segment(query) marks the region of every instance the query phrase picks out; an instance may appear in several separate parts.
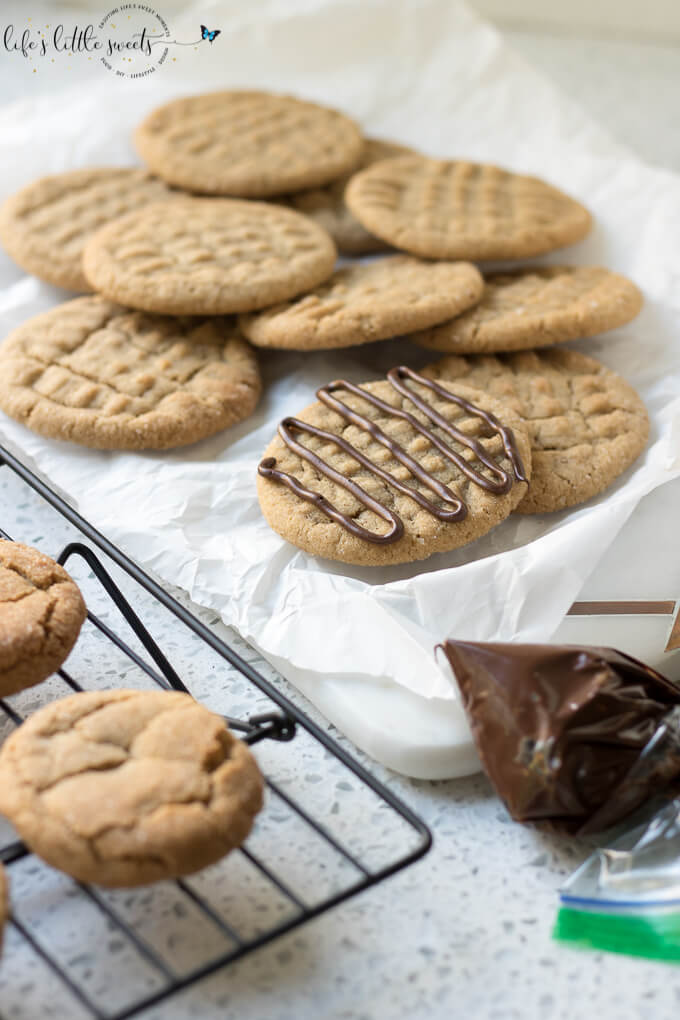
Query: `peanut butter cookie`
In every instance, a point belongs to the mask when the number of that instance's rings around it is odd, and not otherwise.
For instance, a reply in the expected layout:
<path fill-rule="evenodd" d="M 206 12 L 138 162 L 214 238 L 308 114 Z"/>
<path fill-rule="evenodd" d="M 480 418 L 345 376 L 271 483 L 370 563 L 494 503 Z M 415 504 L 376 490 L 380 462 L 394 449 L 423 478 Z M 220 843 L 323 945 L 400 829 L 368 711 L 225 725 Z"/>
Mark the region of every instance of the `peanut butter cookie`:
<path fill-rule="evenodd" d="M 638 314 L 642 306 L 642 295 L 636 286 L 624 276 L 599 267 L 565 267 L 551 266 L 526 269 L 511 273 L 494 274 L 486 277 L 484 291 L 477 305 L 447 322 L 412 336 L 412 340 L 422 346 L 445 352 L 465 354 L 530 349 L 594 335 L 626 324 Z"/>
<path fill-rule="evenodd" d="M 0 241 L 7 252 L 22 268 L 47 282 L 72 291 L 87 292 L 92 289 L 82 272 L 82 254 L 86 241 L 102 225 L 150 202 L 163 200 L 172 194 L 165 184 L 145 170 L 134 168 L 111 167 L 77 170 L 44 177 L 33 182 L 6 200 L 0 209 Z"/>
<path fill-rule="evenodd" d="M 21 543 L 0 540 L 0 697 L 5 697 L 41 682 L 58 669 L 72 650 L 86 616 L 86 608 L 79 589 L 64 569 L 49 557 L 35 549 Z"/>
<path fill-rule="evenodd" d="M 22 324 L 0 346 L 0 409 L 42 435 L 101 449 L 162 449 L 189 444 L 213 434 L 249 416 L 255 407 L 262 387 L 254 351 L 239 334 L 232 320 L 220 318 L 200 319 L 150 315 L 119 306 L 95 295 L 72 300 Z"/>
<path fill-rule="evenodd" d="M 340 253 L 347 255 L 359 255 L 379 253 L 391 247 L 367 231 L 351 213 L 344 200 L 344 192 L 352 174 L 347 174 L 323 188 L 313 189 L 289 196 L 289 201 L 292 206 L 314 220 L 331 235 Z M 353 173 L 381 160 L 403 155 L 414 154 L 414 150 L 399 144 L 368 137 L 365 142 L 361 160 Z"/>
<path fill-rule="evenodd" d="M 249 748 L 233 736 L 223 720 L 181 692 L 118 690 L 76 694 L 43 707 L 8 738 L 0 753 L 0 811 L 8 817 L 28 847 L 49 864 L 79 880 L 111 887 L 130 887 L 190 874 L 215 862 L 244 841 L 262 804 L 263 780 Z"/>
<path fill-rule="evenodd" d="M 325 280 L 332 272 L 337 254 L 330 236 L 308 218 L 292 210 L 272 204 L 223 199 L 178 198 L 148 205 L 140 211 L 113 221 L 96 233 L 86 245 L 83 260 L 84 272 L 92 287 L 110 299 L 142 310 L 175 315 L 217 315 L 256 310 L 297 295 Z"/>
<path fill-rule="evenodd" d="M 341 348 L 390 338 L 422 328 L 426 322 L 433 324 L 469 307 L 479 300 L 483 290 L 483 280 L 477 269 L 469 263 L 427 262 L 409 256 L 398 255 L 338 269 L 328 280 L 300 298 L 239 319 L 240 328 L 255 346 L 299 350 Z"/>
<path fill-rule="evenodd" d="M 480 387 L 491 396 L 502 401 L 524 420 L 532 445 L 532 474 L 528 492 L 516 508 L 519 513 L 539 513 L 563 509 L 583 502 L 603 491 L 634 462 L 646 445 L 649 432 L 649 421 L 645 407 L 635 390 L 619 376 L 594 359 L 565 348 L 507 354 L 463 357 L 451 354 L 423 370 L 425 376 L 439 381 Z"/>
<path fill-rule="evenodd" d="M 507 406 L 468 386 L 436 384 L 403 366 L 390 370 L 386 380 L 356 386 L 342 379 L 317 390 L 318 401 L 295 418 L 285 418 L 259 466 L 258 495 L 265 519 L 281 536 L 311 554 L 355 564 L 381 566 L 423 559 L 434 553 L 454 549 L 476 539 L 507 517 L 527 491 L 531 462 L 530 447 L 524 425 Z"/>
<path fill-rule="evenodd" d="M 540 179 L 511 172 L 494 166 L 460 161 L 435 160 L 420 156 L 405 156 L 376 163 L 353 176 L 346 189 L 345 200 L 351 211 L 364 227 L 390 244 L 422 257 L 477 260 L 527 257 L 551 251 L 585 238 L 591 228 L 591 217 L 587 210 L 576 201 Z"/>
<path fill-rule="evenodd" d="M 352 170 L 360 160 L 363 142 L 359 128 L 351 119 L 334 110 L 288 96 L 256 91 L 235 90 L 179 98 L 154 110 L 137 129 L 135 139 L 137 150 L 151 169 L 169 183 L 192 192 L 250 198 L 267 197 L 324 185 Z"/>

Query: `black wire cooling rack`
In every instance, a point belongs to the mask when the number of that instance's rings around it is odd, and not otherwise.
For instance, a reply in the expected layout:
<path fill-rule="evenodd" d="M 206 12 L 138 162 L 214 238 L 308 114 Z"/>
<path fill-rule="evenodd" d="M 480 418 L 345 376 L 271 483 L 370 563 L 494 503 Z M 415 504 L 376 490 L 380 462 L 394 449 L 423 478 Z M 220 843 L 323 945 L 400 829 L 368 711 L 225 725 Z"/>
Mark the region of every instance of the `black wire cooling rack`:
<path fill-rule="evenodd" d="M 20 869 L 28 869 L 35 890 L 37 869 L 43 868 L 48 877 L 31 899 L 15 896 L 1 977 L 11 985 L 12 954 L 33 955 L 34 963 L 73 1005 L 69 1015 L 119 1020 L 135 1016 L 384 879 L 422 857 L 432 845 L 429 829 L 413 812 L 240 655 L 153 580 L 9 451 L 0 446 L 0 462 L 70 524 L 73 536 L 57 558 L 62 565 L 83 569 L 111 611 L 94 614 L 88 594 L 88 627 L 98 632 L 100 667 L 120 660 L 139 671 L 144 683 L 186 692 L 187 687 L 136 611 L 147 596 L 173 614 L 182 633 L 215 652 L 219 671 L 247 680 L 248 690 L 256 691 L 259 712 L 224 717 L 249 745 L 261 742 L 258 757 L 268 744 L 282 751 L 261 761 L 267 786 L 266 805 L 247 844 L 226 858 L 226 874 L 214 869 L 208 874 L 152 888 L 161 892 L 127 891 L 112 893 L 76 883 L 48 869 L 11 835 L 4 845 L 0 829 L 0 859 L 8 869 L 12 889 L 23 880 Z M 366 802 L 365 817 L 338 834 L 333 824 L 337 803 L 321 787 L 309 808 L 290 790 L 291 756 L 298 751 L 308 759 L 332 756 L 338 786 Z M 202 935 L 193 937 L 190 961 L 174 962 L 158 935 L 168 917 L 190 913 Z M 387 860 L 372 861 L 370 832 L 378 816 L 383 824 L 387 812 L 395 832 Z M 285 831 L 298 833 L 290 845 L 290 858 L 306 857 L 299 847 L 315 844 L 303 863 L 304 881 L 291 882 L 287 867 Z M 0 718 L 7 725 L 22 723 L 25 713 L 12 697 L 0 702 Z M 91 932 L 95 912 L 103 944 L 78 947 L 75 929 Z M 91 685 L 73 676 L 70 666 L 57 674 L 63 686 L 75 692 Z M 133 580 L 135 609 L 113 576 L 117 569 Z M 312 859 L 322 860 L 323 879 L 317 896 L 311 892 Z M 111 993 L 114 946 L 123 963 L 117 996 Z M 130 634 L 123 638 L 111 621 L 117 610 Z M 54 920 L 52 935 L 40 922 L 49 912 Z M 113 675 L 106 686 L 130 686 Z M 0 530 L 3 538 L 23 538 Z M 242 694 L 232 703 L 241 708 Z M 88 924 L 78 920 L 88 912 Z M 340 772 L 352 781 L 337 779 Z M 236 866 L 237 880 L 229 879 Z"/>

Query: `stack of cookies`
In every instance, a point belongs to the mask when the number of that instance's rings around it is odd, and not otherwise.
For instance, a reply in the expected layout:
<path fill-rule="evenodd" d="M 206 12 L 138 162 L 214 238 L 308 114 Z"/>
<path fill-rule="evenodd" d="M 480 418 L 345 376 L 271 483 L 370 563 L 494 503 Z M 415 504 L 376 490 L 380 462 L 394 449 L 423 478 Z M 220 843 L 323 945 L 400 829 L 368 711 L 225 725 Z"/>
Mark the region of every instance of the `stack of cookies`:
<path fill-rule="evenodd" d="M 319 401 L 281 425 L 259 468 L 258 494 L 267 521 L 285 538 L 311 553 L 351 563 L 377 565 L 415 560 L 465 544 L 488 531 L 514 510 L 534 514 L 572 507 L 600 492 L 631 464 L 647 443 L 648 419 L 640 399 L 624 381 L 593 359 L 556 345 L 622 326 L 639 312 L 642 297 L 632 282 L 602 267 L 524 266 L 483 276 L 476 262 L 528 259 L 577 242 L 591 230 L 591 216 L 581 204 L 540 179 L 469 161 L 432 159 L 396 143 L 365 138 L 350 117 L 296 98 L 251 91 L 230 91 L 175 100 L 149 114 L 135 134 L 136 148 L 149 169 L 97 168 L 43 178 L 8 200 L 0 212 L 0 240 L 21 266 L 56 285 L 95 294 L 66 303 L 18 328 L 0 347 L 0 408 L 43 435 L 107 449 L 160 449 L 192 443 L 250 415 L 262 389 L 254 348 L 316 352 L 406 337 L 445 356 L 419 373 L 398 364 L 385 379 L 356 387 L 339 379 L 318 391 Z M 380 256 L 336 266 L 337 254 Z"/>

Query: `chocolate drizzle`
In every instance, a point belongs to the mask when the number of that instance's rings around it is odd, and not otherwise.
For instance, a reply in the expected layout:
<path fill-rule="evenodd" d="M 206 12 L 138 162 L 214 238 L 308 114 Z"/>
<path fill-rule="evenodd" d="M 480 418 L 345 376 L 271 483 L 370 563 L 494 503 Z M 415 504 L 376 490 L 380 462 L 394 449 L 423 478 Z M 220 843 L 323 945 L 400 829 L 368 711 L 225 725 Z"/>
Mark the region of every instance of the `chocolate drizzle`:
<path fill-rule="evenodd" d="M 285 485 L 299 497 L 313 504 L 355 536 L 375 544 L 389 544 L 403 536 L 404 524 L 399 516 L 370 495 L 359 485 L 337 471 L 296 439 L 296 434 L 306 434 L 331 442 L 393 488 L 408 496 L 436 518 L 443 521 L 462 521 L 467 515 L 467 506 L 457 494 L 426 471 L 401 445 L 391 438 L 374 422 L 353 410 L 334 395 L 341 390 L 354 394 L 391 417 L 403 419 L 474 483 L 495 494 L 506 494 L 513 485 L 513 477 L 496 463 L 478 440 L 460 431 L 406 384 L 406 378 L 416 382 L 486 423 L 492 431 L 499 435 L 517 481 L 527 481 L 512 430 L 503 425 L 495 416 L 406 367 L 402 366 L 389 370 L 387 379 L 396 391 L 406 397 L 434 424 L 453 440 L 469 449 L 493 477 L 484 474 L 409 412 L 386 402 L 364 389 L 345 380 L 337 380 L 316 391 L 319 401 L 369 434 L 407 468 L 409 473 L 443 501 L 443 506 L 438 506 L 417 490 L 399 480 L 371 460 L 340 436 L 292 417 L 284 418 L 277 432 L 288 447 L 320 473 L 351 493 L 358 501 L 390 524 L 386 534 L 377 534 L 363 527 L 337 509 L 322 495 L 307 488 L 291 475 L 275 468 L 276 458 L 267 458 L 259 464 L 259 474 Z"/>

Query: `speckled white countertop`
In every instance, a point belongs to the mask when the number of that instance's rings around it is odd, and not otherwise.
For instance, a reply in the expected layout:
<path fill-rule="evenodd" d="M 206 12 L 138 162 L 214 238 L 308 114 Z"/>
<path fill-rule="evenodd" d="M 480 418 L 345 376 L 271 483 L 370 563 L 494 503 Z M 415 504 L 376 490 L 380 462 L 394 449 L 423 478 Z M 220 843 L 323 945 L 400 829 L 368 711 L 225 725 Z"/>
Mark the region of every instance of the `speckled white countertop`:
<path fill-rule="evenodd" d="M 680 970 L 661 964 L 565 949 L 550 940 L 559 884 L 587 853 L 587 845 L 513 824 L 483 777 L 435 783 L 409 781 L 371 766 L 433 829 L 436 844 L 425 860 L 148 1013 L 145 1017 L 259 1020 L 445 1018 L 472 1020 L 550 1020 L 595 1016 L 608 1020 L 660 1020 L 676 1016 L 680 1003 Z M 646 160 L 680 171 L 680 141 L 665 127 L 677 118 L 677 48 L 512 32 L 509 39 Z M 100 980 L 102 962 L 111 1006 L 120 1005 L 143 975 L 133 972 L 113 932 L 102 929 L 92 935 L 88 953 L 74 960 L 76 938 L 90 923 L 65 897 L 57 879 L 30 861 L 15 870 L 15 895 L 89 987 Z M 399 835 L 387 827 L 330 759 L 304 744 L 283 758 L 286 746 L 262 748 L 262 758 L 272 755 L 289 791 L 314 799 L 342 818 L 346 831 L 367 839 L 377 857 L 399 845 Z M 668 591 L 640 576 L 634 592 L 624 591 L 626 547 L 645 542 L 652 561 L 662 562 L 676 529 L 667 507 L 680 499 L 680 481 L 652 494 L 642 503 L 583 592 L 583 598 L 642 596 L 669 598 L 680 596 L 680 563 L 668 564 Z M 81 1017 L 36 960 L 19 947 L 18 937 L 10 932 L 7 956 L 0 970 L 0 1015 L 6 1020 Z M 198 928 L 193 917 L 168 894 L 158 891 L 118 902 L 137 914 L 150 942 L 179 951 L 187 966 L 202 953 L 219 949 L 215 935 Z M 221 683 L 180 635 L 174 621 L 150 608 L 144 619 L 196 693 L 218 708 L 227 696 L 231 712 L 243 695 L 243 711 L 254 711 L 246 683 L 224 676 Z M 5 469 L 0 469 L 0 525 L 15 537 L 57 553 L 69 530 Z M 88 677 L 89 686 L 108 685 L 118 663 L 101 657 L 94 638 L 78 643 L 73 672 Z M 301 838 L 297 881 L 307 886 L 324 882 L 323 868 L 317 877 Z M 58 688 L 52 686 L 22 695 L 24 707 L 31 708 Z M 276 682 L 316 720 L 319 716 L 293 689 L 277 678 Z M 16 98 L 16 81 L 2 94 Z"/>

